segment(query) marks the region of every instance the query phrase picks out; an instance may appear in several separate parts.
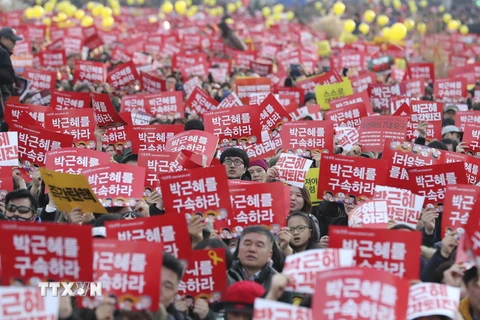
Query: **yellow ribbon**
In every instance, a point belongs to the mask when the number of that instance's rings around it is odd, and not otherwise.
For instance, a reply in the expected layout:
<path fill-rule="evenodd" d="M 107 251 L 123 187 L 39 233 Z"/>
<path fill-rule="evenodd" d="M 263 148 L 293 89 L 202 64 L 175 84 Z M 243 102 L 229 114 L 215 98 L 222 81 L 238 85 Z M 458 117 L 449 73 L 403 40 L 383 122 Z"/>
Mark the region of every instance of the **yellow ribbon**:
<path fill-rule="evenodd" d="M 214 265 L 216 266 L 218 262 L 224 262 L 224 260 L 217 255 L 216 251 L 212 250 L 209 250 L 208 253 L 209 258 L 212 259 Z"/>

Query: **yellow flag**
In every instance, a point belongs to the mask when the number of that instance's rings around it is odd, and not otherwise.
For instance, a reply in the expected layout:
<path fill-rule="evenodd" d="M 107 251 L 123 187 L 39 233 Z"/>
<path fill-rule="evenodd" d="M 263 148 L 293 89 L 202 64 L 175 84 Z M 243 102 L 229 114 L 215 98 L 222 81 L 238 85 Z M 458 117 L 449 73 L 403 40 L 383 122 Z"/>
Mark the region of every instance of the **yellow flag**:
<path fill-rule="evenodd" d="M 353 94 L 353 89 L 350 81 L 348 78 L 344 78 L 343 82 L 332 84 L 324 85 L 320 85 L 315 87 L 315 92 L 317 103 L 321 108 L 323 110 L 330 110 L 330 106 L 329 102 L 332 100 L 344 97 Z"/>
<path fill-rule="evenodd" d="M 318 49 L 318 55 L 322 57 L 326 57 L 326 56 L 330 55 L 331 51 L 330 44 L 328 40 L 324 40 L 316 43 L 316 45 Z"/>
<path fill-rule="evenodd" d="M 407 64 L 405 59 L 396 58 L 395 61 L 395 66 L 396 66 L 401 69 L 406 70 L 407 68 Z"/>
<path fill-rule="evenodd" d="M 310 195 L 310 199 L 311 199 L 313 205 L 317 205 L 320 204 L 321 199 L 318 199 L 317 196 L 318 188 L 319 168 L 310 168 L 307 173 L 306 176 L 305 182 L 304 184 Z"/>
<path fill-rule="evenodd" d="M 57 172 L 43 168 L 40 168 L 42 179 L 44 180 L 49 192 L 49 196 L 53 197 L 55 203 L 60 211 L 69 212 L 76 208 L 82 208 L 83 212 L 104 213 L 108 213 L 99 201 L 93 192 L 85 176 Z"/>

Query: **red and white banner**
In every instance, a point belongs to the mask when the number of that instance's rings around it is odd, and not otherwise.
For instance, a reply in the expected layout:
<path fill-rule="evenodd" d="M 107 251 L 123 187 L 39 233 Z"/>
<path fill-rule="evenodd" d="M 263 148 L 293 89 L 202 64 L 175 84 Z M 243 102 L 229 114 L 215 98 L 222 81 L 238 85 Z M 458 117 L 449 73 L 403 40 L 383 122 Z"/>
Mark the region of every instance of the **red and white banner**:
<path fill-rule="evenodd" d="M 51 295 L 43 296 L 40 288 L 34 287 L 29 288 L 17 286 L 0 286 L 0 318 L 5 320 L 10 319 L 50 320 L 59 319 L 60 301 L 60 297 L 52 297 Z"/>
<path fill-rule="evenodd" d="M 99 83 L 106 82 L 107 76 L 107 70 L 106 65 L 100 62 L 91 61 L 83 60 L 77 60 L 75 65 L 74 74 L 74 83 L 80 81 L 84 81 L 94 83 Z"/>
<path fill-rule="evenodd" d="M 182 132 L 168 139 L 167 140 L 165 148 L 165 151 L 174 152 L 179 152 L 185 150 L 195 153 L 203 155 L 206 157 L 206 165 L 209 166 L 213 160 L 217 147 L 218 141 L 218 137 L 210 133 L 204 131 L 194 130 L 190 130 L 185 132 Z"/>
<path fill-rule="evenodd" d="M 138 154 L 139 151 L 164 151 L 166 146 L 167 141 L 172 138 L 176 135 L 183 132 L 184 126 L 179 124 L 177 125 L 156 125 L 134 126 L 131 127 L 131 133 L 132 149 L 133 153 Z"/>
<path fill-rule="evenodd" d="M 53 91 L 51 95 L 51 100 L 50 105 L 53 109 L 57 110 L 76 109 L 90 108 L 91 102 L 91 97 L 90 93 L 80 92 L 57 91 Z"/>
<path fill-rule="evenodd" d="M 367 117 L 361 118 L 361 122 L 358 130 L 359 136 L 358 144 L 361 145 L 362 151 L 380 152 L 384 149 L 386 139 L 393 139 L 402 141 L 405 140 L 407 129 L 407 124 L 408 120 L 406 117 L 390 116 L 377 116 L 375 117 Z"/>
<path fill-rule="evenodd" d="M 282 147 L 286 152 L 310 158 L 317 153 L 333 153 L 333 146 L 334 124 L 330 121 L 291 121 L 283 124 L 280 133 L 282 143 Z"/>
<path fill-rule="evenodd" d="M 433 283 L 416 283 L 411 286 L 409 291 L 407 319 L 416 319 L 443 316 L 450 319 L 456 319 L 457 317 L 461 293 L 461 289 L 443 284 Z"/>
<path fill-rule="evenodd" d="M 278 169 L 278 179 L 290 185 L 295 186 L 299 188 L 303 188 L 307 173 L 310 168 L 313 161 L 293 154 L 282 153 L 279 158 L 276 165 Z"/>
<path fill-rule="evenodd" d="M 456 230 L 460 229 L 464 231 L 465 229 L 474 206 L 480 195 L 480 187 L 476 187 L 469 185 L 462 185 L 448 185 L 446 188 L 446 192 L 444 202 L 444 206 L 442 218 L 442 226 L 441 233 L 445 232 L 447 228 L 451 228 L 452 230 Z"/>
<path fill-rule="evenodd" d="M 110 155 L 107 153 L 93 150 L 74 148 L 62 148 L 46 152 L 46 158 L 45 167 L 50 170 L 72 174 L 81 174 L 83 170 L 98 166 L 108 165 L 110 162 Z"/>

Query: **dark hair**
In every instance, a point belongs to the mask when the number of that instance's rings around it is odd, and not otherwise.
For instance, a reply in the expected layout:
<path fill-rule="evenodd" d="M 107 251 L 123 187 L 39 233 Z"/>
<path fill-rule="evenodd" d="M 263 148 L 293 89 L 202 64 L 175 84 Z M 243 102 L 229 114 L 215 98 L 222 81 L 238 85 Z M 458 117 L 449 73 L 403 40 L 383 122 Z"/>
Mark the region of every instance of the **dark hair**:
<path fill-rule="evenodd" d="M 172 255 L 168 253 L 164 252 L 163 257 L 163 261 L 162 266 L 174 272 L 177 276 L 179 281 L 182 279 L 184 270 L 182 265 L 178 259 Z"/>
<path fill-rule="evenodd" d="M 301 195 L 304 201 L 304 204 L 302 208 L 301 207 L 301 212 L 307 213 L 311 213 L 312 209 L 312 204 L 309 193 L 305 186 L 301 187 L 303 188 L 298 187 L 296 187 L 300 189 Z"/>
<path fill-rule="evenodd" d="M 299 211 L 291 213 L 287 219 L 287 226 L 289 220 L 294 217 L 299 217 L 303 219 L 306 223 L 311 231 L 311 236 L 309 239 L 305 250 L 317 249 L 319 240 L 320 239 L 319 228 L 314 219 L 316 219 L 315 217 L 310 214 L 309 214 L 302 212 Z"/>
<path fill-rule="evenodd" d="M 159 124 L 160 125 L 170 124 L 171 123 L 167 120 L 162 120 L 158 118 L 152 118 L 154 119 L 150 120 L 149 125 Z"/>
<path fill-rule="evenodd" d="M 431 142 L 428 145 L 428 147 L 440 150 L 449 151 L 447 146 L 442 142 L 436 140 Z"/>
<path fill-rule="evenodd" d="M 26 189 L 18 189 L 20 190 L 15 190 L 11 192 L 7 193 L 6 197 L 5 198 L 5 205 L 8 205 L 12 200 L 21 199 L 29 199 L 31 203 L 31 208 L 33 209 L 33 213 L 37 215 L 38 203 L 35 197 Z"/>
<path fill-rule="evenodd" d="M 138 154 L 135 154 L 131 153 L 129 154 L 122 159 L 121 163 L 126 164 L 129 162 L 134 161 L 138 162 Z"/>
<path fill-rule="evenodd" d="M 219 248 L 223 248 L 225 251 L 226 262 L 227 266 L 227 271 L 232 265 L 233 261 L 233 257 L 231 252 L 224 242 L 223 241 L 219 239 L 209 238 L 210 239 L 205 239 L 203 240 L 194 247 L 194 250 L 201 250 L 206 248 L 210 248 L 214 249 Z"/>
<path fill-rule="evenodd" d="M 464 272 L 463 281 L 466 286 L 467 286 L 470 281 L 473 280 L 477 280 L 478 278 L 478 271 L 476 266 L 475 266 Z"/>
<path fill-rule="evenodd" d="M 448 145 L 452 145 L 453 151 L 455 151 L 458 144 L 458 142 L 454 140 L 448 138 L 444 138 L 443 140 L 442 138 L 442 143 L 443 143 L 448 146 Z"/>
<path fill-rule="evenodd" d="M 437 267 L 433 272 L 431 276 L 431 282 L 436 283 L 442 284 L 444 276 L 444 272 L 450 268 L 454 263 L 454 261 L 449 261 L 451 260 L 447 261 L 446 261 L 437 266 Z"/>
<path fill-rule="evenodd" d="M 455 125 L 455 120 L 451 118 L 446 118 L 442 120 L 442 127 L 444 127 L 450 125 Z"/>
<path fill-rule="evenodd" d="M 184 127 L 184 131 L 194 130 L 198 130 L 203 131 L 205 130 L 203 122 L 197 119 L 191 119 L 186 122 Z"/>
<path fill-rule="evenodd" d="M 407 225 L 403 224 L 398 224 L 389 229 L 392 230 L 402 230 L 415 231 L 414 229 Z"/>

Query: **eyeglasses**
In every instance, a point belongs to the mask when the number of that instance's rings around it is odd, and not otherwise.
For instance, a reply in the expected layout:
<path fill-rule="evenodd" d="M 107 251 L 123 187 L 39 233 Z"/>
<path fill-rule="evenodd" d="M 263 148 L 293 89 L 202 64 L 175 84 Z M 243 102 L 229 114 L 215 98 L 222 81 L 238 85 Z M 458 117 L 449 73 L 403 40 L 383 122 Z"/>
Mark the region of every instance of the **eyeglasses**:
<path fill-rule="evenodd" d="M 123 213 L 123 217 L 126 219 L 136 219 L 136 217 L 137 217 L 135 212 L 125 212 L 127 213 Z"/>
<path fill-rule="evenodd" d="M 232 162 L 235 166 L 239 167 L 238 166 L 244 165 L 244 162 L 238 159 L 237 159 L 233 161 L 229 159 L 225 160 L 224 160 L 223 164 L 229 166 L 233 165 L 232 164 Z"/>
<path fill-rule="evenodd" d="M 30 212 L 33 212 L 33 209 L 27 206 L 17 206 L 12 204 L 8 204 L 6 207 L 6 210 L 9 212 L 13 213 L 17 211 L 21 214 L 26 214 Z"/>
<path fill-rule="evenodd" d="M 309 229 L 309 226 L 299 226 L 295 227 L 289 227 L 289 231 L 292 233 L 295 233 L 295 231 L 299 231 L 297 232 L 302 233 L 307 229 Z"/>

